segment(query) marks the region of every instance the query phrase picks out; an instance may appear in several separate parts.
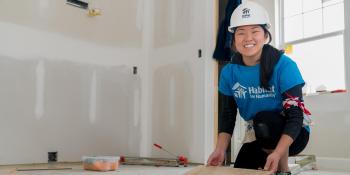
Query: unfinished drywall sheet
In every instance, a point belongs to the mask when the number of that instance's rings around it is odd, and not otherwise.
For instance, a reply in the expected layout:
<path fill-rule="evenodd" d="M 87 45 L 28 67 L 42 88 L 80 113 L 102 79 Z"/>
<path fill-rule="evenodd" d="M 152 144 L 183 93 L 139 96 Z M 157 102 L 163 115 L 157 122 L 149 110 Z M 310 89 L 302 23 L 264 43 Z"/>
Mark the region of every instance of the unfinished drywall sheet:
<path fill-rule="evenodd" d="M 194 0 L 188 1 L 167 0 L 165 1 L 156 0 L 155 11 L 156 15 L 155 22 L 155 48 L 150 57 L 150 70 L 151 90 L 152 112 L 151 110 L 152 125 L 151 140 L 164 146 L 167 150 L 171 150 L 174 154 L 183 154 L 191 159 L 189 161 L 203 163 L 204 161 L 204 136 L 204 110 L 204 60 L 200 59 L 198 52 L 203 46 L 203 32 L 199 32 L 204 26 L 203 20 L 204 20 L 203 12 L 204 6 L 203 1 Z M 171 157 L 171 155 L 156 149 L 153 149 L 151 154 L 157 157 Z"/>
<path fill-rule="evenodd" d="M 135 107 L 140 106 L 139 102 L 140 80 L 138 76 L 131 74 L 131 68 L 126 66 L 112 66 L 108 67 L 77 63 L 66 61 L 28 60 L 25 61 L 8 57 L 0 56 L 0 81 L 3 85 L 0 89 L 0 102 L 1 106 L 0 114 L 2 121 L 0 125 L 0 135 L 5 141 L 0 143 L 0 164 L 38 163 L 47 161 L 47 151 L 58 151 L 60 161 L 78 161 L 84 155 L 120 155 L 124 154 L 139 155 L 138 146 L 141 135 L 139 113 Z M 44 77 L 41 83 L 37 83 L 38 77 Z M 42 67 L 38 74 L 38 65 Z M 44 90 L 37 92 L 37 87 Z M 42 109 L 38 114 L 37 108 Z M 39 75 L 44 72 L 44 76 Z M 38 100 L 38 96 L 43 98 Z"/>
<path fill-rule="evenodd" d="M 190 11 L 193 10 L 194 4 L 194 0 L 155 0 L 155 48 L 157 48 L 176 44 L 180 44 L 185 42 L 189 40 L 191 35 L 191 31 L 193 23 L 192 24 L 194 14 Z"/>
<path fill-rule="evenodd" d="M 102 9 L 102 15 L 94 18 L 87 16 L 87 11 L 66 4 L 66 0 L 57 0 L 53 1 L 39 0 L 28 0 L 24 1 L 10 0 L 0 0 L 0 21 L 11 23 L 36 29 L 46 31 L 58 33 L 75 39 L 95 43 L 100 45 L 127 48 L 141 48 L 142 44 L 142 35 L 143 23 L 142 19 L 143 9 L 143 0 L 124 0 L 120 1 L 108 0 L 95 0 L 89 1 L 89 7 L 94 8 Z"/>
<path fill-rule="evenodd" d="M 37 142 L 37 137 L 32 137 L 31 133 L 27 131 L 31 127 L 35 127 L 28 122 L 28 120 L 34 120 L 33 110 L 35 105 L 32 100 L 36 97 L 34 93 L 27 93 L 31 91 L 35 93 L 35 77 L 34 73 L 35 69 L 35 62 L 31 61 L 18 61 L 8 57 L 0 56 L 0 80 L 1 84 L 0 93 L 0 115 L 1 119 L 0 126 L 0 137 L 4 140 L 0 142 L 0 164 L 5 164 L 15 159 L 19 159 L 21 158 L 26 159 L 28 155 L 28 151 L 30 151 L 25 143 Z M 16 157 L 16 153 L 20 154 Z"/>
<path fill-rule="evenodd" d="M 19 1 L 1 0 L 0 11 L 0 54 L 9 56 L 10 62 L 17 61 L 19 65 L 27 62 L 33 64 L 26 76 L 33 76 L 32 85 L 23 83 L 22 87 L 33 86 L 33 91 L 28 91 L 28 102 L 20 107 L 28 107 L 30 115 L 23 121 L 17 110 L 11 113 L 11 122 L 6 125 L 4 139 L 13 136 L 18 140 L 9 140 L 20 148 L 26 146 L 27 153 L 25 158 L 21 157 L 25 149 L 9 149 L 0 160 L 3 164 L 47 162 L 46 151 L 59 150 L 59 161 L 79 160 L 82 153 L 103 154 L 113 147 L 109 145 L 98 147 L 100 140 L 119 148 L 114 154 L 128 154 L 132 156 L 158 156 L 159 152 L 154 152 L 151 143 L 155 141 L 152 136 L 153 132 L 160 132 L 152 128 L 159 125 L 158 121 L 153 119 L 153 114 L 158 113 L 155 119 L 159 118 L 163 110 L 152 105 L 155 103 L 159 104 L 161 100 L 168 100 L 167 104 L 174 107 L 168 113 L 180 113 L 188 118 L 192 125 L 183 130 L 192 132 L 179 140 L 185 142 L 174 150 L 179 153 L 188 153 L 190 158 L 197 162 L 203 162 L 204 134 L 204 70 L 203 61 L 198 57 L 198 50 L 203 49 L 204 33 L 204 4 L 202 0 L 180 1 L 174 0 L 163 2 L 154 0 L 146 1 L 140 0 L 122 1 L 102 0 L 90 1 L 102 10 L 102 16 L 87 18 L 86 11 L 66 5 L 64 0 L 51 1 L 35 0 L 25 1 L 23 6 L 17 7 Z M 154 78 L 168 78 L 154 76 L 158 73 L 166 72 L 167 68 L 173 71 L 185 71 L 188 75 L 171 71 L 167 76 L 173 80 L 166 84 L 166 90 L 173 95 L 165 98 L 158 96 L 153 87 L 158 84 L 162 88 L 162 82 Z M 14 120 L 29 124 L 25 130 L 28 137 L 24 138 L 6 134 L 18 124 Z M 130 72 L 133 65 L 138 67 L 138 75 L 116 71 L 118 65 L 125 65 Z M 159 144 L 171 145 L 176 143 L 166 139 L 169 135 L 156 135 L 154 138 L 170 142 Z M 178 127 L 183 123 L 188 126 L 183 117 L 178 120 L 175 115 L 172 122 Z M 121 131 L 125 134 L 120 139 L 118 134 L 109 135 L 105 131 L 117 132 Z M 120 75 L 126 82 L 120 84 L 113 78 Z M 112 117 L 112 113 L 120 114 L 121 119 Z M 178 105 L 182 103 L 188 104 L 192 109 Z M 111 10 L 110 6 L 117 5 L 119 10 Z M 164 23 L 172 24 L 164 29 Z M 191 93 L 191 97 L 180 96 Z M 90 136 L 100 137 L 91 140 Z M 172 15 L 167 13 L 172 8 Z M 3 100 L 12 96 L 8 94 Z M 121 111 L 113 104 L 119 105 Z M 18 131 L 24 134 L 24 129 Z M 168 134 L 174 134 L 174 129 Z M 101 138 L 106 133 L 105 140 Z M 124 150 L 127 144 L 129 150 Z M 180 80 L 188 81 L 183 84 Z M 134 83 L 127 83 L 132 79 Z M 186 132 L 181 132 L 182 137 Z M 75 141 L 78 137 L 80 142 Z"/>
<path fill-rule="evenodd" d="M 169 150 L 176 154 L 183 154 L 189 157 L 191 161 L 201 163 L 204 161 L 204 133 L 203 135 L 204 128 L 203 109 L 204 107 L 203 88 L 199 82 L 203 81 L 202 77 L 195 73 L 196 69 L 200 69 L 201 63 L 194 65 L 189 61 L 182 62 L 176 63 L 161 66 L 154 70 L 152 94 L 152 116 L 152 141 L 162 145 Z M 157 157 L 170 157 L 172 156 L 158 149 L 153 149 L 152 154 Z"/>
<path fill-rule="evenodd" d="M 105 0 L 91 1 L 91 5 L 102 10 L 102 15 L 95 18 L 87 18 L 87 11 L 67 5 L 65 0 L 49 1 L 38 0 L 18 1 L 0 0 L 0 37 L 2 41 L 0 45 L 0 54 L 9 56 L 3 59 L 3 78 L 0 82 L 9 82 L 2 91 L 1 102 L 6 109 L 2 110 L 1 118 L 8 119 L 0 125 L 2 130 L 0 136 L 7 142 L 2 142 L 0 146 L 0 164 L 47 162 L 47 151 L 59 151 L 58 161 L 79 161 L 82 155 L 98 154 L 122 154 L 139 155 L 140 136 L 140 99 L 141 92 L 140 75 L 132 75 L 132 66 L 141 67 L 142 20 L 143 6 L 140 0 L 117 1 Z M 125 69 L 116 65 L 126 65 Z M 25 72 L 23 77 L 20 72 Z"/>
<path fill-rule="evenodd" d="M 152 137 L 155 143 L 158 143 L 175 153 L 189 155 L 190 147 L 189 141 L 190 142 L 196 138 L 192 138 L 192 126 L 194 126 L 193 119 L 194 113 L 192 93 L 193 94 L 193 77 L 189 66 L 184 63 L 175 65 L 169 65 L 161 67 L 154 72 L 153 111 L 152 120 L 156 121 L 152 127 Z M 155 155 L 170 156 L 159 150 L 155 149 L 154 152 Z"/>

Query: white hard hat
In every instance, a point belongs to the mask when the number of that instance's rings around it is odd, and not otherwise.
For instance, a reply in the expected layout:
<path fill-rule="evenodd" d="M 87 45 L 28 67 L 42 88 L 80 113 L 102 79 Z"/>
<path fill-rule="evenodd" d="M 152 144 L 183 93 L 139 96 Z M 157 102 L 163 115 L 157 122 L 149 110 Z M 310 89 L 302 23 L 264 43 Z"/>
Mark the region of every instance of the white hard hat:
<path fill-rule="evenodd" d="M 230 26 L 228 28 L 229 31 L 233 33 L 235 28 L 240 26 L 249 25 L 264 25 L 268 28 L 271 26 L 268 14 L 264 8 L 258 4 L 247 0 L 246 1 L 239 5 L 234 11 L 231 16 L 230 22 Z"/>

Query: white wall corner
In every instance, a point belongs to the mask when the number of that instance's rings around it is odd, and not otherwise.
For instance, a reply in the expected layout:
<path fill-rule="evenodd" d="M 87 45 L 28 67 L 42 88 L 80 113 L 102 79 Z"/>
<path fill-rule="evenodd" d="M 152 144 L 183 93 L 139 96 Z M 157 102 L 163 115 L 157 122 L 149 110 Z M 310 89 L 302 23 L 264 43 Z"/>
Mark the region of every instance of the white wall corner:
<path fill-rule="evenodd" d="M 344 1 L 344 20 L 345 24 L 344 35 L 344 48 L 350 48 L 350 1 Z M 344 49 L 345 54 L 344 52 L 345 61 L 344 59 L 345 67 L 346 87 L 349 91 L 350 87 L 350 50 L 348 49 Z"/>
<path fill-rule="evenodd" d="M 206 35 L 205 42 L 205 48 L 203 53 L 205 65 L 205 86 L 204 84 L 205 92 L 205 125 L 204 130 L 205 136 L 204 134 L 205 139 L 204 158 L 204 164 L 214 148 L 214 116 L 215 108 L 214 104 L 215 100 L 214 92 L 216 88 L 214 84 L 215 68 L 216 64 L 214 58 L 213 60 L 212 56 L 215 46 L 216 37 L 215 34 L 217 29 L 216 22 L 214 21 L 218 20 L 214 18 L 218 15 L 216 15 L 216 8 L 218 1 L 206 0 L 206 18 L 205 31 Z"/>

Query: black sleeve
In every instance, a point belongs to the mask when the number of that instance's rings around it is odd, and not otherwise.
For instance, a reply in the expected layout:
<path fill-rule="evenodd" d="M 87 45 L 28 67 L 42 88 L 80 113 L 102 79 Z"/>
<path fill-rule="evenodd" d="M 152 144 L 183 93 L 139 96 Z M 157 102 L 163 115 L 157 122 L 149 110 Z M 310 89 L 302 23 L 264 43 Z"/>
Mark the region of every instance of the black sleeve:
<path fill-rule="evenodd" d="M 292 106 L 288 109 L 285 109 L 284 107 L 284 113 L 286 116 L 286 124 L 283 133 L 289 135 L 294 141 L 296 138 L 299 134 L 303 124 L 303 110 L 296 106 Z M 297 85 L 283 93 L 282 95 L 282 99 L 283 101 L 288 98 L 290 98 L 287 96 L 299 97 L 299 101 L 303 101 L 302 94 L 302 86 L 304 85 L 300 84 L 302 85 Z"/>
<path fill-rule="evenodd" d="M 232 135 L 234 130 L 237 112 L 237 106 L 233 96 L 228 96 L 223 94 L 219 92 L 219 108 L 218 127 L 219 133 L 224 132 Z"/>

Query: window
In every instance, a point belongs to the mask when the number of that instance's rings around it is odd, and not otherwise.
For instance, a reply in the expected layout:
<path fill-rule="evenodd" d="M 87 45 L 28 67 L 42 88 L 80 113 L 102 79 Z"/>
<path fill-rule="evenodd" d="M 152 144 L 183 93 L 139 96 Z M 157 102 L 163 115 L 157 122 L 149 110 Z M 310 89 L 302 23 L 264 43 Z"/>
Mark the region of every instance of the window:
<path fill-rule="evenodd" d="M 306 83 L 304 90 L 305 93 L 313 93 L 319 90 L 326 90 L 330 91 L 338 89 L 345 89 L 345 75 L 344 52 L 344 5 L 343 0 L 280 0 L 280 19 L 281 25 L 280 29 L 281 47 L 285 48 L 286 54 L 296 61 Z"/>

